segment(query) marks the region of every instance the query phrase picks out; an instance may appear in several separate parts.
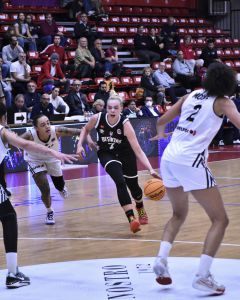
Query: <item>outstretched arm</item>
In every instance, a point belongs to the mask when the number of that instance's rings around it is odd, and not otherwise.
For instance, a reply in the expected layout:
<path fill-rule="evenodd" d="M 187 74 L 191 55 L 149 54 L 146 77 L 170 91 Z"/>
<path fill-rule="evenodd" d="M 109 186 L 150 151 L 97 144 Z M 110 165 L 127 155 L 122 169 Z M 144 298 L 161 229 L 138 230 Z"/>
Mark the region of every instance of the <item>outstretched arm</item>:
<path fill-rule="evenodd" d="M 18 136 L 14 133 L 6 129 L 2 129 L 2 136 L 3 140 L 10 144 L 14 146 L 25 150 L 43 154 L 51 156 L 61 160 L 62 164 L 64 162 L 72 163 L 72 162 L 77 160 L 77 158 L 73 155 L 64 154 L 44 146 L 22 138 Z"/>
<path fill-rule="evenodd" d="M 81 131 L 81 129 L 75 128 L 70 128 L 59 126 L 60 127 L 56 127 L 56 134 L 59 139 L 60 135 L 61 137 L 66 136 L 72 136 L 79 135 Z"/>
<path fill-rule="evenodd" d="M 160 177 L 153 169 L 147 157 L 141 148 L 136 137 L 135 132 L 132 126 L 129 121 L 124 123 L 124 133 L 128 140 L 134 152 L 137 157 L 146 168 L 147 169 L 148 169 L 151 175 L 156 178 L 160 178 Z"/>

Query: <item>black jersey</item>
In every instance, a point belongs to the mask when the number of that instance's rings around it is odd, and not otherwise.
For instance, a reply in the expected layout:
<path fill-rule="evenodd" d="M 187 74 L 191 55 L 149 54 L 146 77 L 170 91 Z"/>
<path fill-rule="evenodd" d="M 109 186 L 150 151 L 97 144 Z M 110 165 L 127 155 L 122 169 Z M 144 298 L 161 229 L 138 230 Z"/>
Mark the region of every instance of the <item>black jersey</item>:
<path fill-rule="evenodd" d="M 99 113 L 99 116 L 97 122 L 95 126 L 96 130 L 97 130 L 98 136 L 97 142 L 99 147 L 99 150 L 103 150 L 118 151 L 121 149 L 128 147 L 132 148 L 131 147 L 128 141 L 126 136 L 124 134 L 124 130 L 123 126 L 125 122 L 130 121 L 125 116 L 121 115 L 120 114 L 119 119 L 116 124 L 112 125 L 108 122 L 107 117 L 107 113 Z"/>

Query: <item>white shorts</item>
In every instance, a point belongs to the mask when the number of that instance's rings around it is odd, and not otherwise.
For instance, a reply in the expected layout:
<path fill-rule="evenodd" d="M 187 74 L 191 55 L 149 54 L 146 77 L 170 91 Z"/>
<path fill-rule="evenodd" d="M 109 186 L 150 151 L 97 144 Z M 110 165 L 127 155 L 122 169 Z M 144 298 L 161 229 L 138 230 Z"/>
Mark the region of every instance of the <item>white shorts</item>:
<path fill-rule="evenodd" d="M 207 166 L 203 167 L 203 166 L 197 168 L 189 166 L 173 163 L 162 159 L 160 170 L 161 168 L 161 173 L 164 185 L 169 188 L 183 187 L 183 190 L 186 192 L 194 190 L 198 190 L 210 188 L 216 185 L 216 182 L 211 172 Z"/>
<path fill-rule="evenodd" d="M 40 172 L 46 171 L 50 176 L 54 176 L 57 177 L 62 176 L 62 172 L 61 163 L 60 161 L 46 162 L 28 161 L 29 169 L 32 174 L 32 175 L 36 174 Z"/>

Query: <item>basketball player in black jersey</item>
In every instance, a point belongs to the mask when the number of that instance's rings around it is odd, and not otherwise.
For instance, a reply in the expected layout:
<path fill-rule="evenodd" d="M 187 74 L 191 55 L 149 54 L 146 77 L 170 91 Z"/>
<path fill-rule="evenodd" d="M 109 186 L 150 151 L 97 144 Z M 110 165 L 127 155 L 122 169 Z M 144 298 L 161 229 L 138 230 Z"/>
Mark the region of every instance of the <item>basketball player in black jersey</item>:
<path fill-rule="evenodd" d="M 138 184 L 138 180 L 136 158 L 136 156 L 148 170 L 153 177 L 159 178 L 158 174 L 154 171 L 145 154 L 142 150 L 138 142 L 134 131 L 128 119 L 121 114 L 122 108 L 122 100 L 117 96 L 111 96 L 107 102 L 107 113 L 101 113 L 95 114 L 83 128 L 80 135 L 77 149 L 77 153 L 81 159 L 85 155 L 85 151 L 82 145 L 87 135 L 95 127 L 98 134 L 98 156 L 102 165 L 113 180 L 115 182 L 119 201 L 127 217 L 130 224 L 130 228 L 133 233 L 138 232 L 140 230 L 140 224 L 143 225 L 148 223 L 148 218 L 143 205 L 142 195 L 142 190 Z M 139 221 L 134 217 L 133 206 L 127 187 L 130 191 L 136 203 L 137 213 L 138 211 Z"/>

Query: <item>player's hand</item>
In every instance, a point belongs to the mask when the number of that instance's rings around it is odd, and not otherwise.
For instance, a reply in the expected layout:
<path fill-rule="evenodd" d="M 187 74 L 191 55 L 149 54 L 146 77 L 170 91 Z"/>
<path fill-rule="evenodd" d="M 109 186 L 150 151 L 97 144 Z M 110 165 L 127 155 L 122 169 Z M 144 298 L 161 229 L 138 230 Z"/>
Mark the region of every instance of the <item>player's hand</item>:
<path fill-rule="evenodd" d="M 78 146 L 77 148 L 77 152 L 76 153 L 78 156 L 80 160 L 85 158 L 86 154 L 85 150 L 82 146 Z"/>
<path fill-rule="evenodd" d="M 95 150 L 96 152 L 98 150 L 98 146 L 97 143 L 93 142 L 94 141 L 89 141 L 88 144 L 88 146 L 91 151 Z"/>
<path fill-rule="evenodd" d="M 151 169 L 152 170 L 149 170 L 150 175 L 155 178 L 160 179 L 162 179 L 159 175 L 155 170 Z"/>
<path fill-rule="evenodd" d="M 73 162 L 78 160 L 78 156 L 75 154 L 66 154 L 58 152 L 57 158 L 60 159 L 62 164 L 66 162 L 67 163 L 68 163 L 72 164 Z"/>
<path fill-rule="evenodd" d="M 162 133 L 164 134 L 160 133 L 153 137 L 148 140 L 152 141 L 166 138 L 171 135 L 172 135 L 172 132 L 168 133 Z"/>

